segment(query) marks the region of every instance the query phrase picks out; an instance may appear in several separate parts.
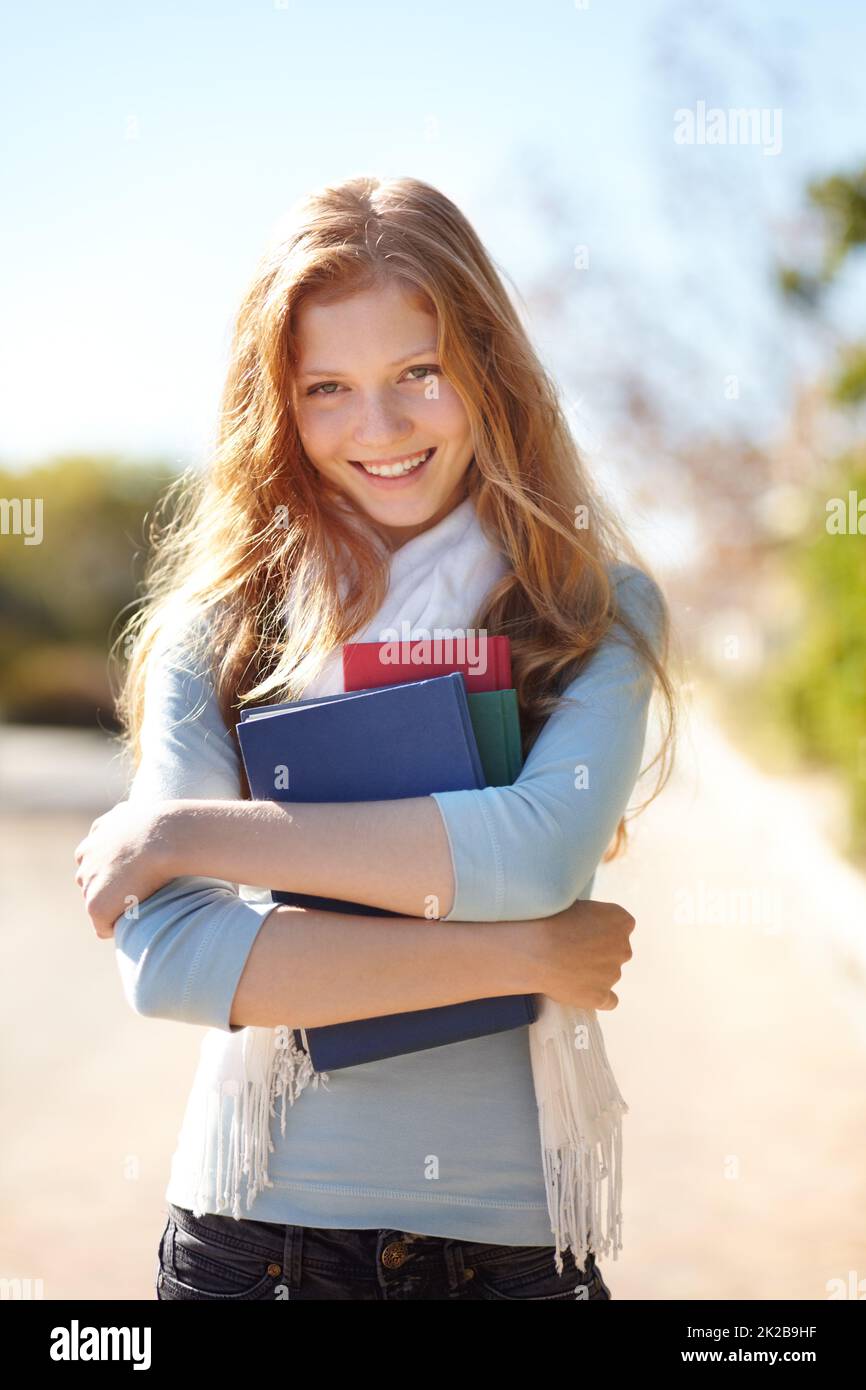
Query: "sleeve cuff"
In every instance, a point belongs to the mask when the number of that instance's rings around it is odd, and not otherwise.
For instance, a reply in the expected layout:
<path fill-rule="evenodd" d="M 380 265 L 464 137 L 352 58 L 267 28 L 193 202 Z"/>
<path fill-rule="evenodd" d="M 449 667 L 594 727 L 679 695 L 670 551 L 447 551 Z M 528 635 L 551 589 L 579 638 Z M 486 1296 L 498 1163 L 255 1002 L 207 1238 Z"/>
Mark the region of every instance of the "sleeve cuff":
<path fill-rule="evenodd" d="M 246 1025 L 231 1025 L 229 1021 L 233 999 L 248 957 L 263 921 L 279 904 L 273 903 L 254 903 L 239 899 L 250 915 L 245 923 L 239 923 L 240 931 L 232 924 L 232 935 L 231 971 L 227 980 L 228 991 L 218 995 L 223 1010 L 222 1021 L 212 1025 L 234 1034 Z M 234 944 L 235 933 L 244 941 L 242 949 L 235 949 Z"/>
<path fill-rule="evenodd" d="M 504 869 L 501 851 L 487 808 L 483 789 L 462 789 L 430 794 L 437 804 L 444 823 L 451 854 L 455 896 L 451 911 L 441 921 L 502 921 L 505 889 Z M 493 881 L 489 877 L 489 867 L 493 864 Z"/>
<path fill-rule="evenodd" d="M 235 1033 L 240 1025 L 231 1026 L 229 1021 L 235 992 L 263 920 L 278 904 L 248 902 L 219 888 L 197 886 L 192 892 L 179 880 L 173 880 L 142 904 L 138 919 L 119 918 L 115 925 L 116 958 L 127 997 L 132 1007 L 143 1016 L 185 1022 Z"/>

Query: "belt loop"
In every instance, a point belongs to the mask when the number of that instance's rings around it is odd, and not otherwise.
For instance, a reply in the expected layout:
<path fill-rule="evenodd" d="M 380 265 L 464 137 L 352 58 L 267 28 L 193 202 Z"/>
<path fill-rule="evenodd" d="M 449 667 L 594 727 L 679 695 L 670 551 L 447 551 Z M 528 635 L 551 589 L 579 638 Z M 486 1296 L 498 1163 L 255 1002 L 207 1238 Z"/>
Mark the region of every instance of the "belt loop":
<path fill-rule="evenodd" d="M 160 1250 L 160 1263 L 163 1270 L 173 1277 L 175 1277 L 174 1249 L 175 1245 L 175 1221 L 173 1216 L 170 1212 L 169 1223 L 163 1238 L 163 1243 Z"/>
<path fill-rule="evenodd" d="M 300 1292 L 302 1273 L 303 1245 L 303 1226 L 288 1224 L 285 1227 L 283 1258 L 283 1277 L 288 1286 L 290 1298 Z"/>
<path fill-rule="evenodd" d="M 463 1250 L 464 1242 L 457 1240 L 446 1239 L 442 1249 L 448 1280 L 449 1292 L 453 1294 L 465 1289 L 467 1275 L 466 1277 Z"/>

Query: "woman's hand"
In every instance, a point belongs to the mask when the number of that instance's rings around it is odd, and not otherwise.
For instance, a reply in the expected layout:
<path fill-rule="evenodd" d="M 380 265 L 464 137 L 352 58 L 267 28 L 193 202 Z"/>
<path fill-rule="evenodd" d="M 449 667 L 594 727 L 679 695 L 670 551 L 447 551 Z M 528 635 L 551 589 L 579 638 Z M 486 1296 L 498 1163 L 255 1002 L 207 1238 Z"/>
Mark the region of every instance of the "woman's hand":
<path fill-rule="evenodd" d="M 544 942 L 545 978 L 541 991 L 558 1002 L 589 1010 L 613 1010 L 619 1002 L 611 987 L 621 978 L 621 965 L 633 955 L 629 938 L 636 923 L 634 917 L 618 904 L 589 900 L 579 900 L 561 912 L 543 920 Z"/>
<path fill-rule="evenodd" d="M 139 806 L 124 800 L 94 821 L 88 834 L 75 849 L 76 874 L 74 879 L 82 889 L 88 914 L 99 938 L 112 938 L 116 920 L 128 910 L 133 915 L 138 905 L 177 874 L 171 863 L 162 802 Z"/>

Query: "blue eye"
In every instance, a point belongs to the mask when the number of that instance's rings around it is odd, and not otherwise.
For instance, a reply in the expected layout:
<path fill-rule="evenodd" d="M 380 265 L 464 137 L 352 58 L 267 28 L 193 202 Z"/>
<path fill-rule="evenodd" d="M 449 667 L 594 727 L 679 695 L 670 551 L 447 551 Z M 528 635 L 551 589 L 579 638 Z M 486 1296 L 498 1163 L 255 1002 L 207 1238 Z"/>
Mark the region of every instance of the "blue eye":
<path fill-rule="evenodd" d="M 331 392 L 325 392 L 324 388 L 328 386 L 338 386 L 340 383 L 330 382 L 322 383 L 310 389 L 307 393 L 308 396 L 313 396 L 322 391 L 325 395 L 331 395 L 335 393 Z"/>

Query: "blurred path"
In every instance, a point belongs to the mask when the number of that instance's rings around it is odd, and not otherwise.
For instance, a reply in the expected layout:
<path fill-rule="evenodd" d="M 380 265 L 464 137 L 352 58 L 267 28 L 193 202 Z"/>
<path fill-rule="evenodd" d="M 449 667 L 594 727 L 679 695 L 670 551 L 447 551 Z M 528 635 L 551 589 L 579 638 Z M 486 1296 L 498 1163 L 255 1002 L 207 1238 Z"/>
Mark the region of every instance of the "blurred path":
<path fill-rule="evenodd" d="M 622 903 L 634 914 L 633 957 L 622 974 L 618 1009 L 600 1015 L 610 1059 L 630 1111 L 624 1121 L 624 1249 L 604 1274 L 616 1297 L 673 1299 L 823 1299 L 830 1279 L 866 1276 L 866 880 L 837 856 L 816 827 L 822 817 L 808 784 L 764 776 L 732 748 L 705 710 L 695 704 L 671 784 L 633 826 L 633 848 L 622 862 L 600 867 L 593 896 Z"/>
<path fill-rule="evenodd" d="M 153 1299 L 156 1253 L 165 1218 L 163 1197 L 170 1159 L 204 1029 L 137 1017 L 123 997 L 112 944 L 95 937 L 74 878 L 74 850 L 95 817 L 125 795 L 126 782 L 113 745 L 103 735 L 61 729 L 0 729 L 0 851 L 2 855 L 3 949 L 2 1046 L 4 1058 L 0 1095 L 3 1137 L 0 1166 L 0 1275 L 43 1280 L 44 1298 Z"/>
<path fill-rule="evenodd" d="M 632 846 L 624 861 L 599 868 L 595 896 L 625 904 L 637 916 L 633 954 L 617 990 L 620 1007 L 600 1016 L 614 1070 L 630 1110 L 624 1121 L 624 1249 L 618 1260 L 599 1261 L 615 1298 L 823 1299 L 831 1278 L 866 1277 L 866 1023 L 866 883 L 823 842 L 807 788 L 761 775 L 734 751 L 699 705 L 685 730 L 676 774 L 660 799 L 631 826 Z M 45 1298 L 152 1298 L 168 1168 L 203 1029 L 138 1018 L 123 1000 L 112 947 L 94 937 L 73 878 L 73 850 L 95 816 L 123 793 L 113 756 L 99 736 L 0 730 L 4 928 L 3 1046 L 0 1275 L 43 1279 Z M 15 789 L 55 780 L 65 770 L 66 809 L 23 809 Z"/>

